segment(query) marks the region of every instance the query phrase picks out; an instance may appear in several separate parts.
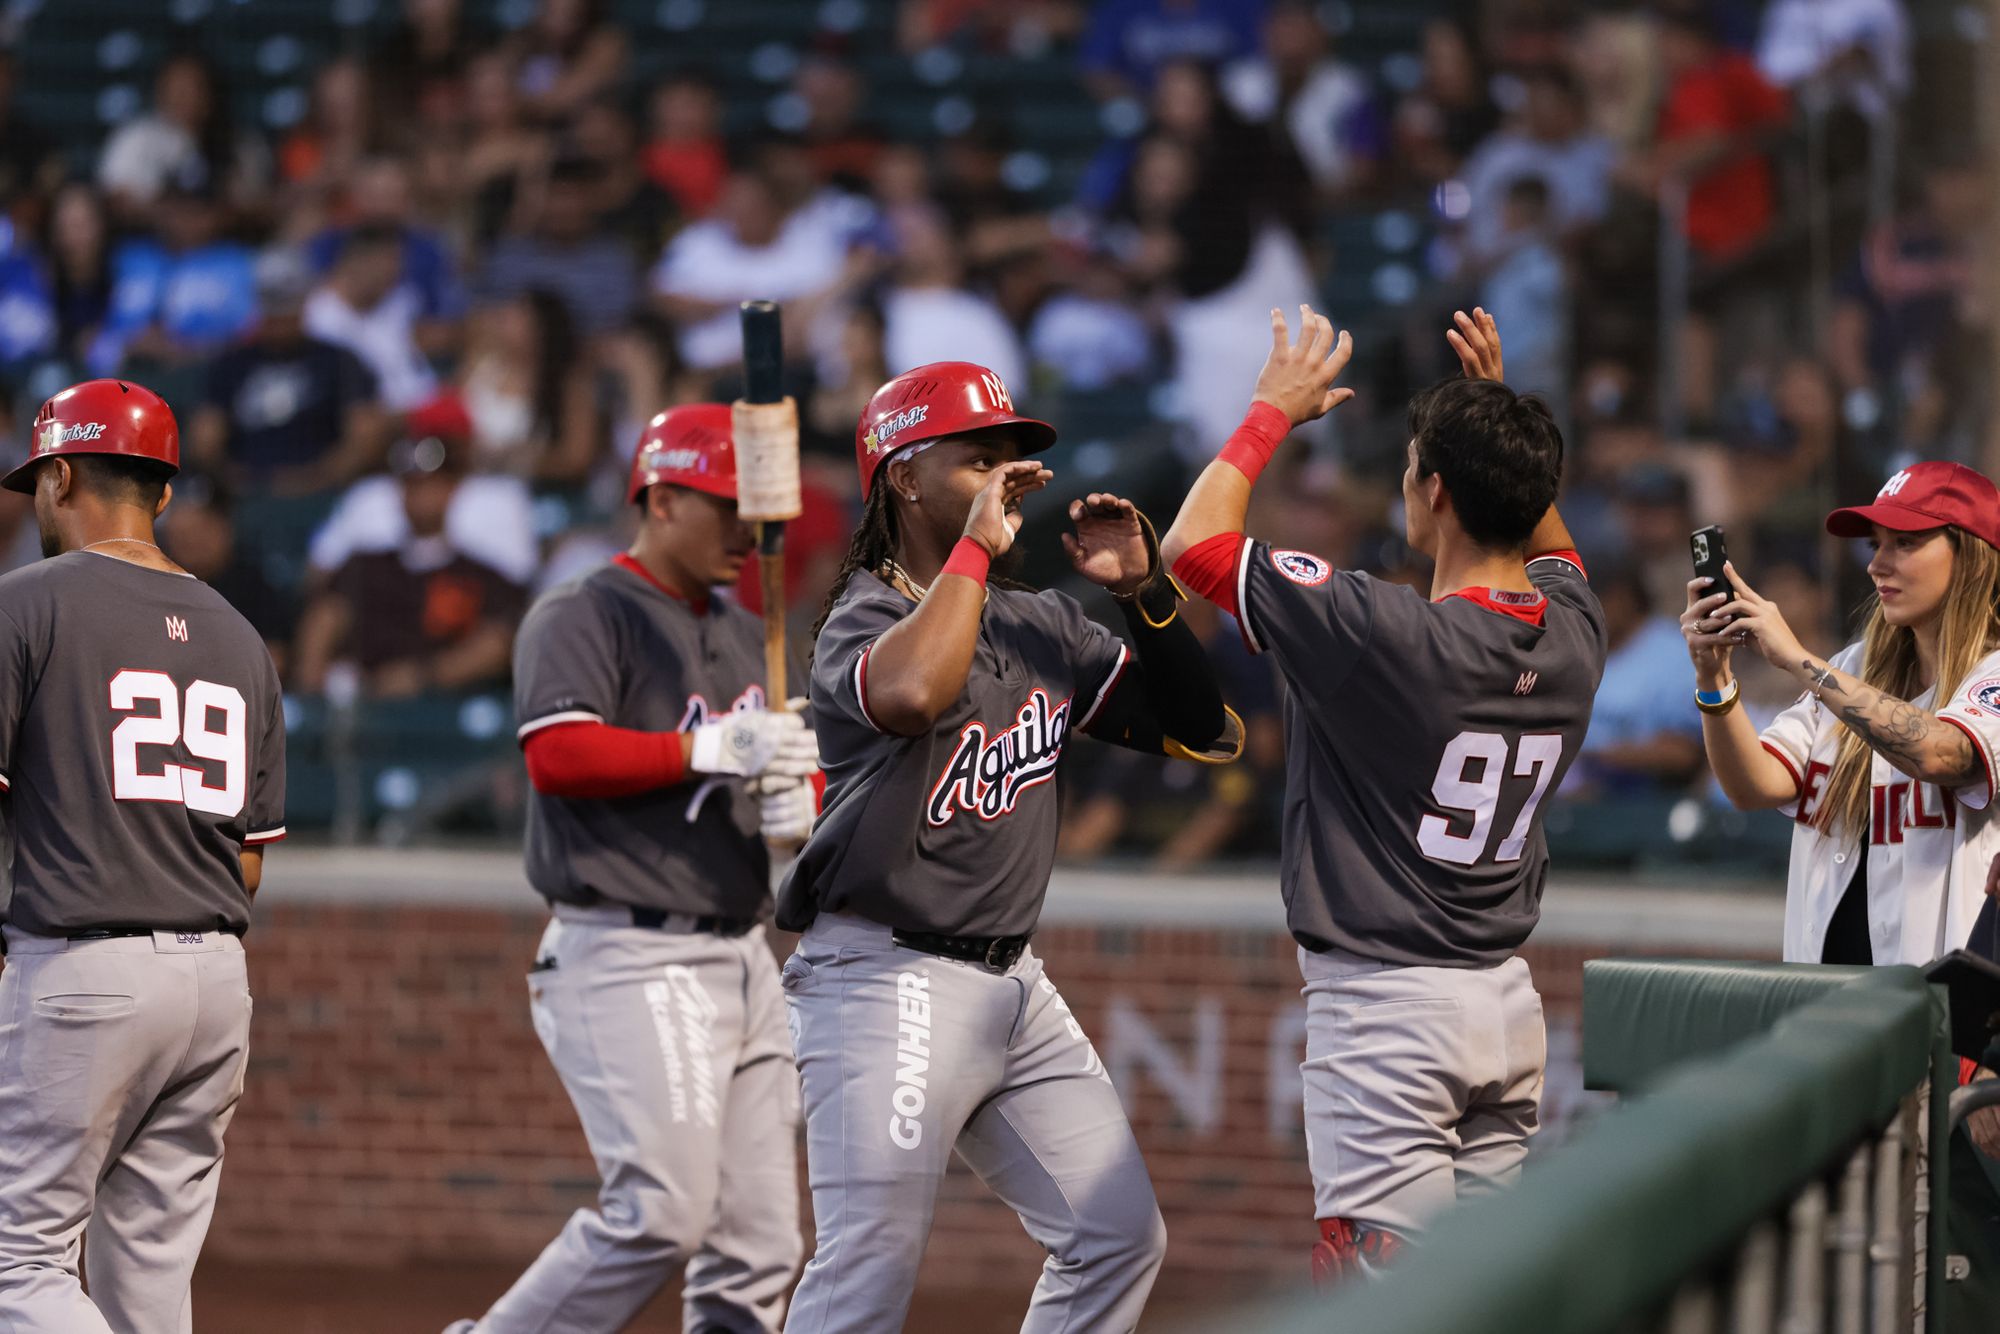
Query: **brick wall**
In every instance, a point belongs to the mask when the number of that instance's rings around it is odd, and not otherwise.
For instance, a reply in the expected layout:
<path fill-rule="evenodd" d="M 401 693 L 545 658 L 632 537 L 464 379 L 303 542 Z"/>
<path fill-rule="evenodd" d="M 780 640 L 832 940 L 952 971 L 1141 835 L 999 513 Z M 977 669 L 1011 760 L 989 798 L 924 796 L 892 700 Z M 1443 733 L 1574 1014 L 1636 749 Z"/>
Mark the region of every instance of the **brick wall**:
<path fill-rule="evenodd" d="M 245 1100 L 229 1136 L 229 1158 L 208 1254 L 224 1260 L 378 1264 L 427 1259 L 523 1262 L 544 1244 L 571 1210 L 593 1199 L 595 1178 L 575 1117 L 529 1026 L 523 974 L 544 920 L 534 913 L 474 908 L 271 905 L 261 908 L 250 957 L 257 1012 Z M 1297 1110 L 1302 1007 L 1290 941 L 1271 930 L 1055 925 L 1037 939 L 1050 971 L 1107 1062 L 1137 1125 L 1173 1239 L 1168 1272 L 1181 1284 L 1237 1287 L 1298 1279 L 1312 1206 Z M 968 1287 L 1031 1284 L 1041 1256 L 1011 1215 L 961 1170 L 943 1188 L 924 1283 Z M 1579 1105 L 1574 1052 L 1582 962 L 1609 945 L 1536 948 L 1529 956 L 1547 1004 L 1553 1058 L 1547 1116 L 1556 1135 Z"/>

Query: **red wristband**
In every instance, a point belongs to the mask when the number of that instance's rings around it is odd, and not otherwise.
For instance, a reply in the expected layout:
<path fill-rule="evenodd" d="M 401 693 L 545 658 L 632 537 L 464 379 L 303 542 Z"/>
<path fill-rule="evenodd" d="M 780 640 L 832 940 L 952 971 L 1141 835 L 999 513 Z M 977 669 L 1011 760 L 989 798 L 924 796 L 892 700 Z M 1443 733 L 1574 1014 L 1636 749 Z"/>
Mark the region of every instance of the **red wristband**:
<path fill-rule="evenodd" d="M 1286 415 L 1270 404 L 1259 401 L 1252 404 L 1242 423 L 1218 455 L 1218 459 L 1233 466 L 1252 482 L 1256 481 L 1290 431 L 1291 425 Z"/>
<path fill-rule="evenodd" d="M 982 584 L 987 580 L 992 557 L 980 543 L 968 536 L 960 538 L 940 571 L 940 576 L 955 574 L 970 578 Z"/>

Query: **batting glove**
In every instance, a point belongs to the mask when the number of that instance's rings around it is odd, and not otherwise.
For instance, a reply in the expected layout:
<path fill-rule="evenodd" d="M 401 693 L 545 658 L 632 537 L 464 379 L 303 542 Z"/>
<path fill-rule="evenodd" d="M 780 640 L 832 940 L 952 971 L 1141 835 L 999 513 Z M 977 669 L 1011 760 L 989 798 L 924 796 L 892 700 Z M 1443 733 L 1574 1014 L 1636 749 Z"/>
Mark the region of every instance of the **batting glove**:
<path fill-rule="evenodd" d="M 816 739 L 799 714 L 758 709 L 737 711 L 693 729 L 690 768 L 700 773 L 749 777 L 766 774 L 803 779 L 819 767 Z"/>
<path fill-rule="evenodd" d="M 802 844 L 811 832 L 817 813 L 817 797 L 812 783 L 807 778 L 785 778 L 766 776 L 755 781 L 752 786 L 758 805 L 762 835 L 767 842 L 777 844 Z"/>

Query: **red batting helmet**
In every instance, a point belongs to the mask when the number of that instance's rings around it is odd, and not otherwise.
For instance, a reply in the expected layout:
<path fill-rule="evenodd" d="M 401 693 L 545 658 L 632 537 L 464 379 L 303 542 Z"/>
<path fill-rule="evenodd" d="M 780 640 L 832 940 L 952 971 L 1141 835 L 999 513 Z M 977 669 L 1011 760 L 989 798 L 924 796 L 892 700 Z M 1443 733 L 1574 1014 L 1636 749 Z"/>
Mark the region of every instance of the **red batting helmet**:
<path fill-rule="evenodd" d="M 912 369 L 888 381 L 872 396 L 859 421 L 856 436 L 856 456 L 864 497 L 880 465 L 900 450 L 920 442 L 997 427 L 1011 428 L 1025 453 L 1038 453 L 1054 443 L 1057 432 L 1047 423 L 1015 414 L 1007 388 L 995 372 L 970 362 L 935 362 Z"/>
<path fill-rule="evenodd" d="M 647 487 L 662 483 L 677 485 L 734 501 L 737 496 L 737 468 L 730 406 L 705 403 L 674 408 L 655 416 L 645 429 L 636 451 L 628 491 L 628 504 L 638 501 Z"/>
<path fill-rule="evenodd" d="M 179 440 L 177 423 L 169 405 L 151 390 L 128 380 L 100 379 L 78 383 L 55 394 L 42 405 L 33 425 L 33 452 L 27 461 L 0 479 L 0 487 L 32 495 L 36 465 L 45 458 L 60 455 L 117 455 L 146 459 L 164 465 L 170 475 L 179 470 Z"/>

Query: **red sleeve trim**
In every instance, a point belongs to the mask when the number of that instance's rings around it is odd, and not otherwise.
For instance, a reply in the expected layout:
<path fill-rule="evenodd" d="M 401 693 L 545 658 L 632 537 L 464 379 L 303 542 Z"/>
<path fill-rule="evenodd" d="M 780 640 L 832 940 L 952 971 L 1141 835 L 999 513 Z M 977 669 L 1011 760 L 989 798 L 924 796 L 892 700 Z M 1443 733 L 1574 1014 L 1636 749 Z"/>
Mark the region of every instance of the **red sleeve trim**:
<path fill-rule="evenodd" d="M 1077 726 L 1079 731 L 1088 732 L 1092 723 L 1099 715 L 1105 702 L 1109 699 L 1123 678 L 1130 658 L 1130 649 L 1121 643 L 1119 649 L 1119 657 L 1094 697 L 1090 706 Z"/>
<path fill-rule="evenodd" d="M 1228 532 L 1214 535 L 1189 548 L 1174 562 L 1172 573 L 1188 588 L 1232 615 L 1240 615 L 1238 599 L 1238 574 L 1239 555 L 1248 542 L 1241 532 Z"/>
<path fill-rule="evenodd" d="M 683 779 L 686 769 L 680 732 L 646 732 L 581 721 L 536 731 L 525 740 L 524 749 L 529 778 L 539 793 L 566 798 L 598 799 L 625 796 L 671 785 Z"/>
<path fill-rule="evenodd" d="M 287 836 L 287 830 L 285 826 L 279 826 L 274 828 L 250 833 L 246 835 L 243 841 L 245 846 L 262 845 L 284 840 Z"/>
<path fill-rule="evenodd" d="M 1995 766 L 1984 742 L 1972 728 L 1960 721 L 1947 715 L 1939 714 L 1940 720 L 1958 728 L 1966 735 L 1982 762 L 1985 771 L 1988 802 L 2000 800 L 2000 790 L 1996 790 L 1995 779 Z"/>
<path fill-rule="evenodd" d="M 823 770 L 815 770 L 809 777 L 809 781 L 813 789 L 815 805 L 815 815 L 823 813 L 825 793 L 827 785 L 826 775 Z"/>
<path fill-rule="evenodd" d="M 1783 765 L 1794 783 L 1795 796 L 1804 790 L 1803 780 L 1797 768 L 1788 757 L 1768 741 L 1760 741 L 1763 748 Z"/>
<path fill-rule="evenodd" d="M 1536 554 L 1525 563 L 1531 565 L 1540 561 L 1553 559 L 1563 561 L 1574 567 L 1579 575 L 1588 581 L 1588 574 L 1581 560 L 1579 553 L 1572 549 L 1563 549 Z"/>
<path fill-rule="evenodd" d="M 1959 1084 L 1963 1086 L 1973 1082 L 1979 1067 L 1976 1061 L 1970 1058 L 1960 1057 Z"/>

